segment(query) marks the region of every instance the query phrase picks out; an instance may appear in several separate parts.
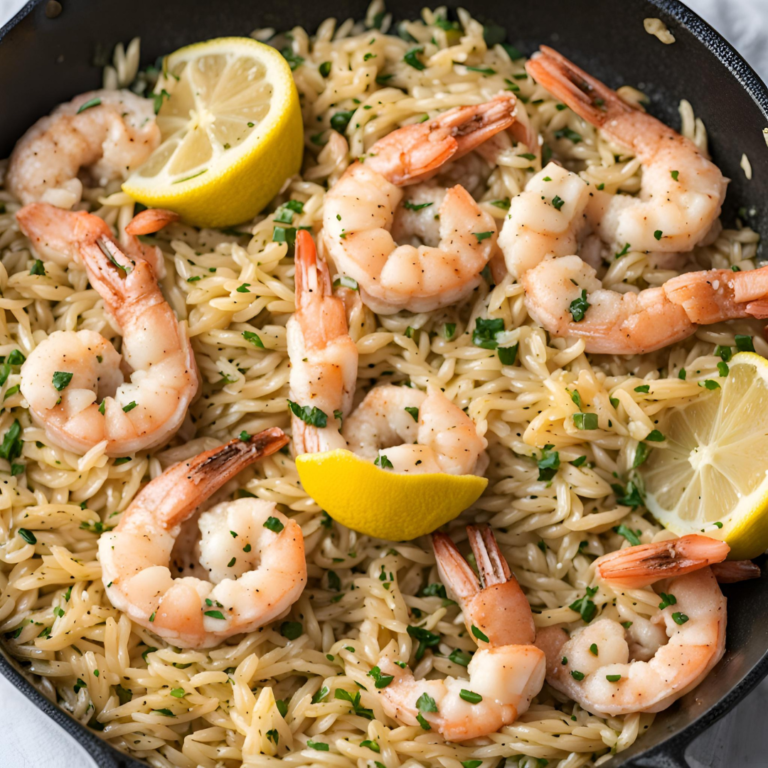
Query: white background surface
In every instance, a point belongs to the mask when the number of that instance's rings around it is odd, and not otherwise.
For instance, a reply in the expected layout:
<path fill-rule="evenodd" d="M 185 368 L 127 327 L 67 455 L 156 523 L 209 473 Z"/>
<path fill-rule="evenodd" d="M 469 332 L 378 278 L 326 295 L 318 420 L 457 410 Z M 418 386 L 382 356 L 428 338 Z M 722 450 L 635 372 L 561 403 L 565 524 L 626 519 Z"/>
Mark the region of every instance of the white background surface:
<path fill-rule="evenodd" d="M 95 768 L 95 764 L 73 739 L 37 709 L 0 676 L 0 765 L 9 768 Z M 692 768 L 720 768 L 726 766 L 737 766 L 741 768 L 764 768 L 768 763 L 768 729 L 765 722 L 768 709 L 768 683 L 767 681 L 726 717 L 695 742 L 688 754 Z M 764 80 L 768 80 L 768 0 L 687 0 L 687 4 L 711 24 L 735 46 Z M 0 26 L 24 5 L 25 0 L 0 0 Z"/>

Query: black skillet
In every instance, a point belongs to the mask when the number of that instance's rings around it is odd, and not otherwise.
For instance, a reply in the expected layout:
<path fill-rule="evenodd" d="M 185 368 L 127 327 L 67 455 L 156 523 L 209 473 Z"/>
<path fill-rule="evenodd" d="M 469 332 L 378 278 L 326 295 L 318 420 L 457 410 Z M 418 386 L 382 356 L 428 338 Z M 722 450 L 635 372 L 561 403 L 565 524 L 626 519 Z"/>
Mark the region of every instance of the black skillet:
<path fill-rule="evenodd" d="M 543 42 L 552 46 L 613 87 L 626 83 L 640 87 L 651 98 L 651 111 L 670 125 L 679 126 L 678 100 L 687 98 L 706 125 L 715 162 L 731 180 L 723 218 L 728 225 L 741 207 L 749 210 L 749 223 L 768 239 L 768 150 L 761 130 L 768 125 L 768 90 L 742 58 L 706 23 L 676 0 L 537 0 L 531 3 L 494 0 L 448 1 L 449 7 L 463 6 L 483 21 L 494 21 L 508 30 L 508 40 L 529 55 Z M 368 0 L 296 0 L 271 9 L 251 0 L 130 0 L 62 0 L 62 4 L 33 0 L 0 33 L 0 158 L 8 155 L 16 139 L 39 117 L 80 92 L 99 87 L 102 72 L 93 66 L 94 53 L 140 35 L 143 65 L 183 45 L 221 35 L 246 35 L 256 27 L 287 29 L 298 24 L 312 32 L 326 16 L 363 18 Z M 605 767 L 685 768 L 685 750 L 694 738 L 736 705 L 768 672 L 768 577 L 724 588 L 729 600 L 726 656 L 701 685 L 666 712 L 658 716 L 651 729 Z M 146 768 L 105 744 L 93 732 L 79 725 L 32 686 L 20 665 L 0 654 L 0 672 L 84 746 L 101 768 Z M 643 19 L 660 16 L 678 40 L 667 47 L 644 31 Z M 424 3 L 388 0 L 388 9 L 398 19 L 413 18 Z M 747 181 L 739 165 L 743 152 L 751 159 L 754 180 Z"/>

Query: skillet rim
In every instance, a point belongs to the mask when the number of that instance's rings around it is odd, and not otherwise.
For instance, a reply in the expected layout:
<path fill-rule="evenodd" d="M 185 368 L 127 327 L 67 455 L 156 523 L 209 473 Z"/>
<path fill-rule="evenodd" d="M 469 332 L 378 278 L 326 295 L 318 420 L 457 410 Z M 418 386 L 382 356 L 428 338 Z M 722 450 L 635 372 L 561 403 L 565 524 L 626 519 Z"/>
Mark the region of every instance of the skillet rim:
<path fill-rule="evenodd" d="M 685 756 L 686 748 L 699 736 L 743 699 L 768 675 L 768 644 L 759 661 L 724 695 L 692 722 L 655 745 L 623 759 L 621 753 L 605 764 L 607 768 L 690 768 Z M 727 40 L 696 13 L 677 0 L 642 0 L 669 16 L 694 37 L 723 65 L 742 90 L 747 93 L 768 122 L 768 88 L 754 70 Z M 19 691 L 77 741 L 101 768 L 147 768 L 147 764 L 127 755 L 100 738 L 95 731 L 81 724 L 48 698 L 32 684 L 18 664 L 7 656 L 4 643 L 0 640 L 0 673 Z M 48 0 L 29 0 L 0 30 L 0 42 L 39 5 Z"/>

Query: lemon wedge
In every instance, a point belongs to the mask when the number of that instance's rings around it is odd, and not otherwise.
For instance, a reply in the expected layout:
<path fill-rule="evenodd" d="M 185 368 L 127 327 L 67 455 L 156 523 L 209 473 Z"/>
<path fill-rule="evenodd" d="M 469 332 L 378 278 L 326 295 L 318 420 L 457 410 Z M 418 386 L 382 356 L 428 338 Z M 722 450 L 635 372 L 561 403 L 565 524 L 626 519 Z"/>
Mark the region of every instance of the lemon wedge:
<path fill-rule="evenodd" d="M 645 484 L 647 507 L 663 526 L 679 535 L 702 533 L 726 541 L 731 547 L 729 559 L 751 559 L 768 549 L 768 360 L 752 352 L 740 352 L 733 357 L 728 376 L 721 380 L 721 387 L 682 407 L 671 409 L 658 426 L 666 438 L 665 448 L 655 448 L 641 471 Z"/>
<path fill-rule="evenodd" d="M 125 192 L 146 206 L 167 208 L 179 213 L 186 222 L 199 226 L 223 227 L 243 222 L 258 214 L 277 193 L 287 178 L 299 171 L 303 152 L 303 127 L 298 95 L 288 63 L 275 49 L 249 38 L 218 38 L 183 48 L 166 57 L 158 101 L 162 101 L 156 120 L 161 132 L 161 144 L 144 164 L 133 172 L 122 186 Z"/>
<path fill-rule="evenodd" d="M 302 485 L 309 495 L 333 518 L 348 528 L 373 537 L 396 541 L 411 540 L 431 532 L 454 518 L 478 499 L 487 486 L 487 479 L 471 475 L 458 476 L 440 473 L 411 475 L 384 470 L 346 450 L 338 449 L 322 453 L 301 455 L 295 460 Z"/>

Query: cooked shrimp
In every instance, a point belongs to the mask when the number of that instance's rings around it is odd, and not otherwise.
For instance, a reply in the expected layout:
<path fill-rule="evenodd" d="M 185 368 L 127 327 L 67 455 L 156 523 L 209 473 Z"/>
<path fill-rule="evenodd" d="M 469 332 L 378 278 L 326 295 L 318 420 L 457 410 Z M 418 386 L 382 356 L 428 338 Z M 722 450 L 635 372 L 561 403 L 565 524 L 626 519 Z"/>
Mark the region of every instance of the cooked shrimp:
<path fill-rule="evenodd" d="M 123 513 L 117 528 L 100 536 L 98 556 L 102 567 L 102 577 L 110 602 L 134 621 L 177 646 L 199 648 L 213 647 L 234 634 L 249 633 L 283 615 L 300 596 L 307 578 L 303 539 L 300 526 L 277 510 L 274 503 L 250 498 L 219 504 L 200 516 L 200 563 L 210 572 L 211 582 L 194 577 L 172 578 L 169 566 L 173 547 L 183 522 L 228 481 L 248 465 L 279 450 L 289 441 L 280 429 L 272 428 L 244 440 L 237 439 L 175 465 L 146 485 Z"/>
<path fill-rule="evenodd" d="M 34 250 L 43 260 L 52 261 L 65 267 L 72 263 L 81 264 L 79 241 L 77 235 L 73 238 L 70 231 L 74 227 L 77 232 L 97 226 L 92 216 L 84 212 L 69 213 L 49 204 L 31 204 L 17 212 L 17 219 L 23 231 L 33 243 Z M 146 260 L 159 280 L 165 276 L 164 258 L 160 248 L 142 243 L 138 236 L 154 233 L 171 223 L 180 220 L 177 213 L 161 209 L 147 209 L 136 215 L 126 227 L 121 242 L 122 249 L 130 258 Z M 105 235 L 111 238 L 112 232 L 108 225 L 102 221 L 102 229 Z M 32 218 L 36 222 L 34 226 L 29 223 Z"/>
<path fill-rule="evenodd" d="M 632 547 L 603 556 L 595 562 L 598 577 L 610 586 L 637 588 L 669 578 L 662 586 L 665 597 L 651 623 L 664 629 L 667 642 L 659 647 L 648 661 L 630 658 L 633 626 L 627 628 L 611 618 L 600 618 L 568 635 L 561 627 L 550 627 L 538 632 L 536 643 L 547 655 L 547 682 L 594 714 L 613 716 L 639 712 L 660 712 L 699 684 L 725 653 L 726 601 L 709 566 L 724 559 L 729 549 L 726 543 L 692 534 L 679 539 Z"/>
<path fill-rule="evenodd" d="M 164 278 L 166 273 L 164 259 L 162 251 L 159 247 L 146 244 L 140 240 L 140 236 L 154 234 L 170 224 L 180 220 L 179 214 L 165 209 L 146 209 L 137 214 L 126 226 L 120 241 L 127 254 L 135 259 L 143 259 L 149 263 L 158 279 Z"/>
<path fill-rule="evenodd" d="M 340 433 L 342 421 L 351 408 L 357 374 L 358 352 L 355 344 L 349 335 L 344 305 L 341 299 L 333 296 L 330 277 L 326 263 L 318 259 L 314 243 L 308 232 L 301 230 L 297 233 L 295 252 L 296 273 L 295 277 L 296 311 L 287 324 L 288 351 L 291 363 L 290 378 L 290 402 L 293 410 L 292 427 L 294 446 L 297 454 L 318 452 L 347 447 Z M 315 410 L 316 418 L 301 419 L 302 407 Z"/>
<path fill-rule="evenodd" d="M 454 474 L 482 473 L 487 464 L 485 439 L 479 436 L 473 421 L 438 390 L 430 389 L 428 393 L 408 388 L 386 385 L 373 388 L 350 415 L 357 374 L 358 351 L 349 334 L 343 300 L 334 296 L 327 265 L 318 259 L 312 237 L 305 231 L 299 231 L 296 243 L 296 311 L 288 323 L 288 350 L 291 362 L 289 404 L 291 409 L 294 445 L 297 455 L 345 448 L 392 471 L 416 473 L 443 472 Z"/>
<path fill-rule="evenodd" d="M 49 441 L 71 451 L 82 453 L 105 440 L 107 456 L 121 456 L 161 445 L 169 440 L 180 427 L 199 388 L 199 375 L 185 325 L 180 323 L 162 295 L 148 262 L 130 259 L 120 249 L 103 220 L 91 214 L 62 211 L 46 204 L 32 204 L 16 213 L 22 230 L 33 239 L 60 244 L 65 243 L 79 254 L 87 270 L 90 283 L 102 297 L 105 309 L 123 334 L 122 357 L 108 341 L 92 330 L 56 331 L 40 343 L 29 356 L 21 369 L 21 390 L 37 423 L 44 427 Z M 121 370 L 122 360 L 131 372 L 126 382 Z"/>
<path fill-rule="evenodd" d="M 378 664 L 382 674 L 393 676 L 394 680 L 380 691 L 385 713 L 406 725 L 419 725 L 419 715 L 448 741 L 462 741 L 487 735 L 515 721 L 528 707 L 543 685 L 545 673 L 545 656 L 533 643 L 535 631 L 530 606 L 511 572 L 490 530 L 468 525 L 469 542 L 477 562 L 482 585 L 449 537 L 438 532 L 432 535 L 440 577 L 454 594 L 462 609 L 468 630 L 481 646 L 468 665 L 469 680 L 448 677 L 441 680 L 415 680 L 411 671 L 386 656 Z M 420 706 L 424 696 L 431 698 L 435 706 Z"/>
<path fill-rule="evenodd" d="M 530 315 L 554 336 L 585 338 L 587 352 L 632 355 L 653 351 L 685 339 L 695 333 L 697 327 L 737 318 L 768 318 L 768 266 L 742 272 L 718 269 L 681 274 L 658 287 L 624 293 L 604 289 L 595 271 L 577 255 L 556 258 L 548 257 L 522 276 L 526 306 Z"/>
<path fill-rule="evenodd" d="M 741 273 L 713 270 L 684 274 L 659 287 L 625 294 L 604 289 L 594 270 L 600 263 L 584 242 L 594 245 L 594 234 L 615 247 L 656 252 L 686 252 L 705 239 L 719 216 L 727 182 L 717 168 L 689 141 L 655 119 L 624 103 L 618 95 L 546 47 L 528 63 L 528 73 L 587 120 L 600 127 L 615 142 L 631 149 L 644 163 L 640 195 L 608 194 L 586 184 L 579 176 L 551 163 L 529 181 L 525 191 L 514 199 L 499 240 L 509 271 L 523 283 L 528 313 L 553 335 L 585 338 L 588 353 L 638 354 L 655 350 L 689 337 L 699 326 L 736 318 L 768 316 L 768 268 Z"/>
<path fill-rule="evenodd" d="M 156 124 L 152 101 L 125 90 L 116 91 L 101 90 L 85 93 L 58 107 L 48 116 L 37 121 L 16 144 L 10 158 L 6 182 L 11 193 L 25 204 L 39 201 L 57 203 L 65 201 L 67 208 L 79 201 L 82 190 L 78 175 L 81 170 L 86 170 L 96 184 L 102 186 L 112 180 L 126 178 L 133 169 L 143 164 L 160 142 L 160 131 Z"/>
<path fill-rule="evenodd" d="M 376 142 L 362 161 L 354 162 L 325 196 L 323 224 L 325 244 L 338 269 L 358 281 L 364 303 L 379 314 L 390 314 L 405 309 L 415 312 L 427 312 L 465 299 L 480 284 L 480 274 L 496 247 L 496 227 L 492 216 L 483 212 L 465 189 L 458 185 L 446 191 L 438 208 L 437 200 L 427 201 L 430 215 L 439 217 L 439 242 L 436 247 L 429 245 L 397 245 L 391 232 L 403 194 L 401 187 L 422 182 L 436 175 L 443 165 L 468 153 L 487 139 L 514 123 L 515 97 L 504 92 L 485 104 L 455 108 L 429 121 L 400 128 Z"/>
<path fill-rule="evenodd" d="M 592 207 L 597 229 L 605 242 L 622 246 L 627 243 L 636 251 L 687 252 L 705 238 L 719 217 L 728 181 L 721 172 L 692 142 L 658 120 L 623 101 L 618 94 L 549 47 L 541 46 L 541 52 L 533 56 L 526 66 L 529 75 L 589 123 L 599 128 L 614 143 L 628 149 L 641 161 L 643 171 L 640 192 L 635 196 L 594 191 Z"/>
<path fill-rule="evenodd" d="M 478 435 L 474 421 L 436 388 L 429 388 L 427 392 L 393 385 L 381 385 L 372 389 L 345 422 L 341 432 L 351 451 L 395 472 L 416 473 L 482 474 L 487 466 L 486 440 Z"/>
<path fill-rule="evenodd" d="M 587 228 L 584 212 L 594 190 L 577 175 L 551 162 L 529 180 L 523 192 L 513 198 L 498 241 L 505 258 L 507 269 L 513 277 L 520 279 L 526 272 L 540 264 L 548 254 L 560 257 L 578 253 L 581 236 Z"/>

